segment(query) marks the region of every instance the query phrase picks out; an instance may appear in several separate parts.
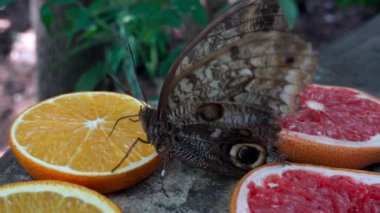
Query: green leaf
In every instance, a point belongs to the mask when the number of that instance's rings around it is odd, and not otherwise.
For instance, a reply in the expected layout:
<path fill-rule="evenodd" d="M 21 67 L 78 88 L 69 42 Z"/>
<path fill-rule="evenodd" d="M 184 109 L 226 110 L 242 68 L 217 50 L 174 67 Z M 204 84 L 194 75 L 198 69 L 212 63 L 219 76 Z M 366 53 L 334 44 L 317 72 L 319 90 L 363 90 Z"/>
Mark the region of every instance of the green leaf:
<path fill-rule="evenodd" d="M 201 5 L 199 0 L 174 0 L 173 7 L 179 11 L 180 12 L 185 13 L 189 13 L 195 21 L 203 27 L 207 25 L 208 21 L 207 16 L 207 14 L 203 6 Z"/>
<path fill-rule="evenodd" d="M 158 17 L 151 17 L 151 21 L 152 25 L 158 25 L 162 27 L 164 25 L 179 27 L 181 24 L 181 18 L 179 14 L 175 11 L 170 9 L 164 9 L 166 10 L 162 10 L 157 16 Z"/>
<path fill-rule="evenodd" d="M 208 23 L 207 13 L 206 12 L 203 6 L 199 4 L 197 4 L 193 7 L 191 7 L 191 9 L 190 13 L 192 17 L 201 27 L 205 27 Z M 197 2 L 199 2 L 198 0 Z"/>
<path fill-rule="evenodd" d="M 143 94 L 140 87 L 139 87 L 137 75 L 135 69 L 135 68 L 133 65 L 133 63 L 132 58 L 128 49 L 128 55 L 127 59 L 124 63 L 123 69 L 126 79 L 131 90 L 133 96 L 141 100 L 143 100 Z"/>
<path fill-rule="evenodd" d="M 156 42 L 155 37 L 150 40 L 148 44 L 149 46 L 149 56 L 148 60 L 145 61 L 145 66 L 149 76 L 152 79 L 156 77 L 156 73 L 159 61 L 158 60 L 159 55 L 158 52 L 158 48 Z"/>
<path fill-rule="evenodd" d="M 109 7 L 107 6 L 112 6 L 116 3 L 118 2 L 116 1 L 100 0 L 92 0 L 90 6 L 89 4 L 89 8 L 94 14 L 99 12 L 100 11 L 105 10 L 103 9 Z"/>
<path fill-rule="evenodd" d="M 168 43 L 167 41 L 164 33 L 163 33 L 159 35 L 158 34 L 156 41 L 157 39 L 157 46 L 159 53 L 160 56 L 165 56 L 165 58 L 168 54 Z"/>
<path fill-rule="evenodd" d="M 55 13 L 54 9 L 56 6 L 60 6 L 73 4 L 76 3 L 77 0 L 47 0 L 46 3 L 41 6 L 40 11 L 40 18 L 42 22 L 47 30 L 49 34 L 51 34 L 51 30 L 53 21 L 54 21 Z"/>
<path fill-rule="evenodd" d="M 49 34 L 51 34 L 52 23 L 54 18 L 54 14 L 50 5 L 46 4 L 45 4 L 41 7 L 40 12 L 40 18 L 46 29 Z"/>
<path fill-rule="evenodd" d="M 0 9 L 5 7 L 10 4 L 15 2 L 15 0 L 0 0 Z"/>
<path fill-rule="evenodd" d="M 73 48 L 67 53 L 67 57 L 71 57 L 76 55 L 89 48 L 100 44 L 105 43 L 106 40 L 100 40 L 92 39 L 90 40 L 86 40 L 86 41 L 81 43 L 77 45 Z"/>
<path fill-rule="evenodd" d="M 138 67 L 141 62 L 141 56 L 140 56 L 138 51 L 137 50 L 141 48 L 140 45 L 140 41 L 132 36 L 130 36 L 127 41 L 128 41 L 127 43 L 129 44 L 133 52 L 133 58 L 136 65 Z M 125 45 L 125 42 L 124 44 L 120 44 L 121 46 Z M 125 54 L 128 56 L 129 56 L 129 54 Z"/>
<path fill-rule="evenodd" d="M 104 79 L 105 74 L 104 67 L 104 63 L 102 62 L 98 62 L 81 75 L 79 80 L 78 81 L 75 86 L 75 91 L 78 91 L 91 90 L 95 89 L 98 84 Z"/>
<path fill-rule="evenodd" d="M 150 15 L 158 14 L 160 12 L 161 8 L 161 6 L 159 2 L 153 1 L 155 2 L 140 2 L 130 5 L 129 12 L 136 15 L 140 16 L 140 18 L 149 18 L 149 14 Z"/>
<path fill-rule="evenodd" d="M 67 38 L 67 40 L 71 41 L 73 37 L 79 33 L 84 32 L 85 32 L 89 29 L 95 27 L 93 17 L 92 19 L 91 13 L 90 11 L 84 8 L 73 8 L 69 10 L 68 10 L 66 14 L 69 23 L 67 24 L 63 30 L 66 34 Z"/>
<path fill-rule="evenodd" d="M 120 66 L 127 55 L 123 46 L 115 45 L 115 46 L 109 49 L 107 49 L 106 56 L 106 65 L 108 68 L 110 73 L 112 74 L 116 74 L 119 69 Z"/>
<path fill-rule="evenodd" d="M 290 28 L 294 28 L 296 24 L 296 23 L 299 13 L 296 0 L 277 0 L 277 1 L 285 16 L 287 22 L 290 27 Z"/>
<path fill-rule="evenodd" d="M 185 46 L 186 45 L 182 44 L 180 45 L 179 45 L 169 54 L 165 60 L 161 62 L 158 73 L 159 78 L 160 77 L 165 77 L 166 75 L 173 63 L 179 55 L 183 50 Z"/>

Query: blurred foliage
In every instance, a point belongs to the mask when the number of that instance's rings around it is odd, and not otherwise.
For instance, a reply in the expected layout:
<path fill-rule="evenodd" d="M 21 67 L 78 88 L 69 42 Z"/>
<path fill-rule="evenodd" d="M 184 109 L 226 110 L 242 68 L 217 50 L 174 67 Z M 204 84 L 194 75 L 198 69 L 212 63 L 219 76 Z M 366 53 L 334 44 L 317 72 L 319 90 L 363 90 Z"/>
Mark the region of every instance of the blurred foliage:
<path fill-rule="evenodd" d="M 365 6 L 374 7 L 379 10 L 380 8 L 380 0 L 334 0 L 336 1 L 338 5 L 343 6 L 349 6 L 356 5 Z"/>
<path fill-rule="evenodd" d="M 0 0 L 0 10 L 10 4 L 15 2 L 15 0 Z"/>
<path fill-rule="evenodd" d="M 288 24 L 291 28 L 294 28 L 296 24 L 299 13 L 299 12 L 296 0 L 277 0 L 278 3 L 282 10 L 282 11 L 284 14 Z"/>
<path fill-rule="evenodd" d="M 52 33 L 53 23 L 59 18 L 64 24 L 64 28 L 53 36 L 64 36 L 67 41 L 69 51 L 68 58 L 78 55 L 89 48 L 98 45 L 103 45 L 105 49 L 105 56 L 103 61 L 98 61 L 81 76 L 76 86 L 76 90 L 92 90 L 102 81 L 107 73 L 112 75 L 123 73 L 128 82 L 133 94 L 140 99 L 141 93 L 138 87 L 135 69 L 132 60 L 136 63 L 136 67 L 141 68 L 150 79 L 165 76 L 172 63 L 185 46 L 181 43 L 173 50 L 169 50 L 169 36 L 166 29 L 180 27 L 183 22 L 184 15 L 189 15 L 202 27 L 207 24 L 207 15 L 199 0 L 92 0 L 88 1 L 80 0 L 47 0 L 40 10 L 40 17 L 48 32 Z M 67 7 L 64 17 L 56 17 L 54 12 L 58 5 Z"/>
<path fill-rule="evenodd" d="M 171 65 L 184 48 L 184 43 L 178 44 L 175 49 L 169 49 L 170 38 L 167 29 L 181 27 L 184 15 L 188 15 L 203 27 L 207 24 L 207 15 L 199 0 L 75 0 L 47 0 L 40 10 L 40 16 L 48 31 L 52 33 L 52 28 L 56 18 L 62 19 L 65 27 L 53 36 L 62 36 L 66 38 L 69 51 L 66 60 L 70 60 L 70 57 L 79 55 L 84 51 L 96 45 L 103 45 L 105 49 L 103 61 L 98 61 L 81 76 L 76 86 L 76 90 L 92 90 L 102 81 L 107 74 L 113 75 L 122 73 L 127 80 L 132 92 L 136 97 L 141 98 L 141 92 L 138 87 L 135 67 L 141 68 L 147 77 L 151 79 L 165 76 Z M 291 27 L 295 26 L 299 14 L 298 3 L 305 0 L 277 0 L 284 13 L 288 23 Z M 380 0 L 334 0 L 340 5 L 344 6 L 359 5 L 380 7 Z M 68 7 L 64 17 L 55 17 L 55 11 L 58 5 Z M 0 7 L 9 4 L 15 0 L 0 0 Z M 133 57 L 136 66 L 132 61 Z"/>

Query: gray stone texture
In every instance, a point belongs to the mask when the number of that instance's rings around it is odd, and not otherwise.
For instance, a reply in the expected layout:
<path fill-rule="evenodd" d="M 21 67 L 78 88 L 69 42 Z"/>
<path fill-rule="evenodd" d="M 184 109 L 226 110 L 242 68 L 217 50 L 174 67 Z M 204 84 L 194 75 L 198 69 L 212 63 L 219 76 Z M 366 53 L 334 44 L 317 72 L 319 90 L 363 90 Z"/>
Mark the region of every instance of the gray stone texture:
<path fill-rule="evenodd" d="M 220 176 L 186 166 L 179 162 L 172 162 L 167 169 L 167 175 L 164 181 L 164 186 L 169 196 L 168 198 L 161 192 L 161 179 L 158 171 L 152 176 L 145 181 L 131 188 L 118 193 L 109 194 L 108 196 L 118 204 L 126 212 L 228 212 L 230 198 L 237 180 Z M 380 97 L 380 15 L 366 25 L 355 30 L 351 33 L 328 46 L 318 53 L 320 57 L 320 66 L 316 76 L 316 83 L 350 86 L 365 90 Z M 20 181 L 30 180 L 31 178 L 16 161 L 12 153 L 7 152 L 0 161 L 0 184 L 3 184 Z M 376 169 L 376 166 L 371 168 Z"/>
<path fill-rule="evenodd" d="M 323 84 L 347 86 L 357 88 L 369 92 L 374 95 L 380 96 L 380 16 L 377 16 L 368 23 L 354 30 L 342 38 L 324 48 L 318 53 L 319 57 L 319 68 L 315 77 L 315 82 Z"/>

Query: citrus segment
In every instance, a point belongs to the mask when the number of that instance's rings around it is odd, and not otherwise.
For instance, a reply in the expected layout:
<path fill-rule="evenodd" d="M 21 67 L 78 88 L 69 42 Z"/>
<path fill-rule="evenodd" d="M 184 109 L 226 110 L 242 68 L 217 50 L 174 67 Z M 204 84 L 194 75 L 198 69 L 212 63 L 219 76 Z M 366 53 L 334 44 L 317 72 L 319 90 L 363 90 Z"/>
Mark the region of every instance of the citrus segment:
<path fill-rule="evenodd" d="M 340 169 L 297 164 L 290 165 L 272 164 L 254 170 L 244 177 L 236 188 L 233 196 L 232 205 L 232 212 L 264 212 L 268 211 L 273 212 L 377 212 L 380 208 L 380 175 L 377 173 L 373 173 L 357 170 L 346 170 Z"/>
<path fill-rule="evenodd" d="M 0 186 L 0 212 L 10 212 L 14 213 L 19 212 L 42 212 L 40 213 L 49 212 L 95 212 L 121 212 L 121 210 L 110 200 L 98 193 L 81 186 L 57 181 L 28 181 Z"/>
<path fill-rule="evenodd" d="M 378 100 L 361 92 L 346 88 L 311 85 L 305 88 L 303 92 L 299 97 L 301 108 L 299 112 L 293 115 L 286 117 L 283 121 L 283 127 L 288 130 L 313 135 L 322 136 L 343 141 L 361 142 L 370 140 L 374 137 L 380 137 L 380 104 Z"/>
<path fill-rule="evenodd" d="M 283 129 L 280 134 L 280 142 L 278 145 L 280 152 L 284 153 L 290 161 L 304 163 L 308 163 L 328 166 L 360 169 L 365 167 L 374 163 L 380 162 L 380 101 L 376 98 L 364 92 L 350 88 L 333 86 L 309 85 L 300 96 L 301 109 L 294 114 L 287 117 L 282 120 Z"/>
<path fill-rule="evenodd" d="M 12 126 L 10 135 L 11 147 L 17 158 L 24 167 L 33 177 L 41 179 L 55 179 L 64 180 L 86 185 L 103 192 L 108 192 L 116 190 L 135 184 L 137 180 L 143 179 L 153 171 L 159 160 L 153 146 L 141 143 L 137 144 L 129 156 L 115 173 L 111 171 L 123 158 L 131 145 L 138 138 L 147 139 L 140 122 L 133 122 L 128 119 L 124 119 L 119 122 L 110 136 L 110 134 L 117 120 L 125 115 L 138 115 L 141 106 L 140 102 L 127 95 L 107 92 L 82 92 L 58 96 L 42 102 L 28 109 L 17 118 Z M 143 170 L 137 173 L 144 176 L 128 177 L 127 179 L 137 179 L 125 182 L 122 178 L 119 183 L 112 183 L 113 186 L 120 185 L 117 189 L 108 188 L 107 182 L 118 176 L 132 175 L 132 170 Z M 90 180 L 99 178 L 103 181 L 98 183 Z"/>

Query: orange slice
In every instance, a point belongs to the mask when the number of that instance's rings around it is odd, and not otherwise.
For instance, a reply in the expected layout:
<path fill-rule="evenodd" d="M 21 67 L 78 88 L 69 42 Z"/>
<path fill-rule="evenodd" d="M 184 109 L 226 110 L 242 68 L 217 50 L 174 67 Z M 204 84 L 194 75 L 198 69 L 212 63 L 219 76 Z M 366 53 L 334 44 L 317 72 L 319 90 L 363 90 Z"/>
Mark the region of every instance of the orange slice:
<path fill-rule="evenodd" d="M 94 213 L 99 212 L 120 213 L 122 212 L 118 206 L 104 196 L 94 191 L 78 185 L 59 181 L 27 181 L 0 186 L 0 212 L 38 212 L 42 213 L 59 212 L 89 212 Z"/>
<path fill-rule="evenodd" d="M 301 108 L 298 112 L 283 119 L 282 125 L 284 130 L 279 134 L 281 139 L 278 146 L 279 150 L 287 156 L 289 160 L 294 162 L 315 164 L 336 167 L 359 169 L 363 168 L 374 163 L 380 162 L 380 100 L 362 91 L 345 87 L 317 85 L 308 85 L 300 96 L 300 102 Z"/>
<path fill-rule="evenodd" d="M 83 185 L 104 193 L 116 191 L 133 185 L 146 178 L 152 173 L 159 162 L 159 158 L 153 146 L 145 144 L 138 143 L 123 164 L 115 172 L 111 171 L 123 158 L 131 145 L 138 137 L 146 140 L 146 136 L 140 122 L 133 122 L 128 119 L 121 120 L 110 137 L 108 137 L 116 121 L 123 116 L 138 114 L 141 104 L 135 99 L 127 95 L 108 92 L 81 92 L 58 96 L 39 103 L 20 114 L 11 127 L 10 138 L 11 148 L 19 162 L 35 179 L 50 179 L 67 181 Z"/>
<path fill-rule="evenodd" d="M 378 173 L 359 170 L 342 169 L 302 164 L 269 164 L 255 169 L 242 178 L 242 179 L 236 187 L 233 194 L 230 206 L 230 213 L 279 212 L 279 213 L 286 212 L 379 212 L 380 206 L 380 174 Z"/>

